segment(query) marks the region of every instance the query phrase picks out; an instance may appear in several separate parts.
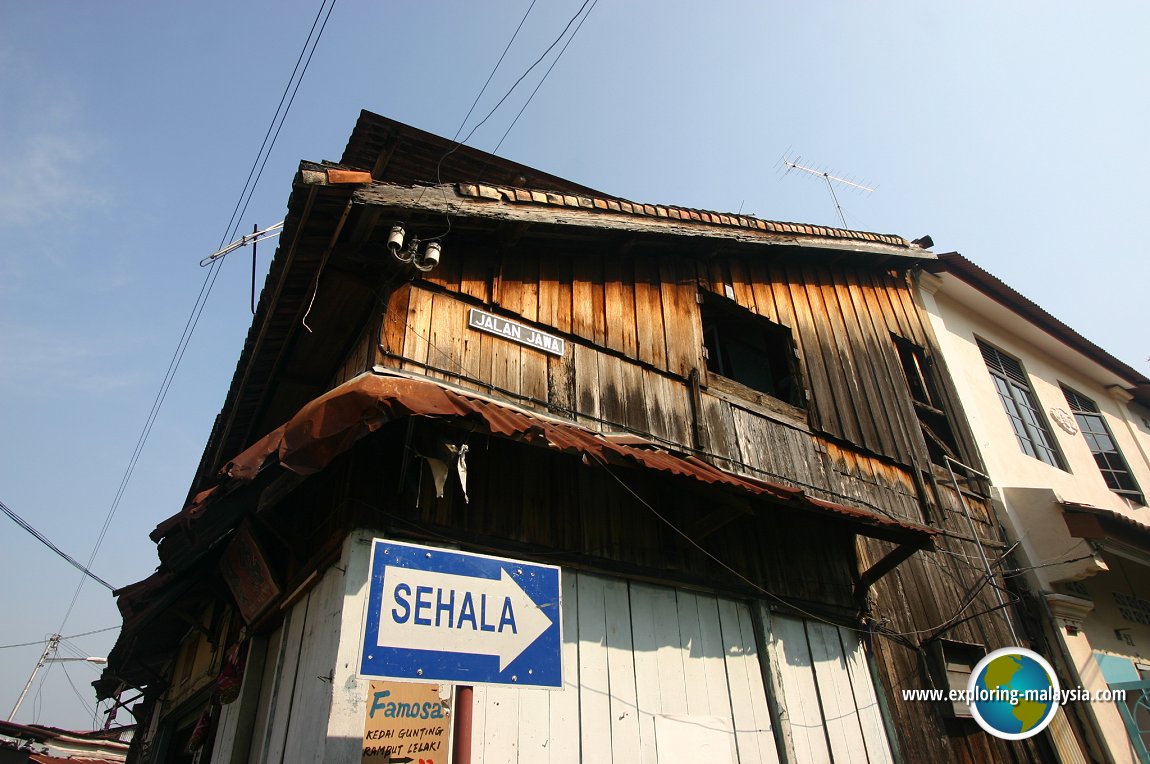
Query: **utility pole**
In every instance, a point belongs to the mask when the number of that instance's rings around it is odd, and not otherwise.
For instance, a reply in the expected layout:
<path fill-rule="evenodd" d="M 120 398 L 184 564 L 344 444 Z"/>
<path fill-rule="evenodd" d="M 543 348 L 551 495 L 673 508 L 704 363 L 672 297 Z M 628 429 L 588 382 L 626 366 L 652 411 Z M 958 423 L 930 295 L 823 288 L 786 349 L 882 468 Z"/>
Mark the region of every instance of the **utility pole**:
<path fill-rule="evenodd" d="M 38 672 L 48 661 L 51 656 L 53 656 L 58 648 L 61 637 L 59 634 L 52 634 L 49 639 L 44 650 L 30 676 L 10 714 L 7 716 L 7 721 L 12 722 L 31 687 Z"/>
<path fill-rule="evenodd" d="M 60 634 L 52 634 L 37 664 L 33 670 L 14 707 L 6 720 L 12 722 L 31 687 L 37 674 L 46 663 L 55 662 L 77 661 L 98 664 L 106 664 L 108 659 L 101 657 L 69 657 L 59 658 L 55 656 L 62 638 Z"/>

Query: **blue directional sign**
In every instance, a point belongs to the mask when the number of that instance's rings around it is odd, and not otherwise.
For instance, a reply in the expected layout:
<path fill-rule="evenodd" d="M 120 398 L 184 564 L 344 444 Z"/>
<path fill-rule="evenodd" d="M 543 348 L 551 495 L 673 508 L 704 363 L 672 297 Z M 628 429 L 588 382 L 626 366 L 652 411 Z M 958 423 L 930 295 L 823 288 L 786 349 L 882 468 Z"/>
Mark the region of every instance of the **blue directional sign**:
<path fill-rule="evenodd" d="M 361 676 L 450 682 L 462 684 L 499 684 L 542 687 L 562 687 L 560 573 L 557 567 L 431 547 L 373 539 L 368 597 L 359 672 Z"/>

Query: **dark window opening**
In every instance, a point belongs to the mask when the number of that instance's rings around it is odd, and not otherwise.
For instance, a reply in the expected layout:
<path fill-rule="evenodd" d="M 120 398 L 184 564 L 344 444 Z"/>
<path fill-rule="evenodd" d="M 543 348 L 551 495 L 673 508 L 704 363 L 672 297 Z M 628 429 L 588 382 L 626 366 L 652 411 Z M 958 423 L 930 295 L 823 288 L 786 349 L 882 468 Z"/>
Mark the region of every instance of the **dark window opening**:
<path fill-rule="evenodd" d="M 1065 469 L 1064 463 L 1047 426 L 1032 389 L 1019 361 L 978 339 L 978 345 L 1010 422 L 1023 452 L 1059 469 Z"/>
<path fill-rule="evenodd" d="M 708 371 L 779 399 L 795 406 L 803 407 L 805 396 L 797 374 L 794 348 L 790 330 L 742 308 L 732 301 L 706 293 L 701 308 L 704 344 Z"/>
<path fill-rule="evenodd" d="M 894 336 L 894 340 L 915 411 L 924 435 L 931 462 L 945 467 L 945 456 L 960 461 L 958 444 L 940 396 L 934 383 L 932 369 L 923 348 L 899 336 Z"/>
<path fill-rule="evenodd" d="M 1082 435 L 1085 439 L 1107 485 L 1111 490 L 1141 505 L 1145 504 L 1144 498 L 1099 409 L 1094 401 L 1063 386 L 1062 389 Z"/>

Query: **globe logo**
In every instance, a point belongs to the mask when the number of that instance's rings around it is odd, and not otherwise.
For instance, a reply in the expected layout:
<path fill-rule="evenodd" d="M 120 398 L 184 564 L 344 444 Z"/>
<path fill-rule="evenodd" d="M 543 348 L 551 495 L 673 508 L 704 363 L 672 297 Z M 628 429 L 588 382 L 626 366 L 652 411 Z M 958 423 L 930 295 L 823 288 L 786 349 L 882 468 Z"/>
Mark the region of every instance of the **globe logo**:
<path fill-rule="evenodd" d="M 1059 685 L 1052 667 L 1043 657 L 1028 649 L 1017 647 L 1005 647 L 989 653 L 975 666 L 967 689 L 972 713 L 978 724 L 987 732 L 996 737 L 1009 740 L 1022 740 L 1038 734 L 1050 723 L 1059 707 Z"/>

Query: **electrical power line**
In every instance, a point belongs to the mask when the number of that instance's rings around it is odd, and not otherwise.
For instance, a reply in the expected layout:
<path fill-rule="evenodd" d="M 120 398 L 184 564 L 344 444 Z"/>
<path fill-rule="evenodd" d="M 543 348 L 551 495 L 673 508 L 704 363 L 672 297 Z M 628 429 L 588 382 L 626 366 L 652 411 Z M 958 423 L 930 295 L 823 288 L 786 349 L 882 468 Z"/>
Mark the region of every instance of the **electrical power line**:
<path fill-rule="evenodd" d="M 441 177 L 441 168 L 444 161 L 461 146 L 466 144 L 478 129 L 488 121 L 520 84 L 545 58 L 563 38 L 579 16 L 582 15 L 587 6 L 593 0 L 584 0 L 583 4 L 569 20 L 561 32 L 532 64 L 520 76 L 485 116 L 475 125 L 462 140 L 458 140 L 438 161 L 436 171 L 437 184 L 442 184 Z"/>
<path fill-rule="evenodd" d="M 113 626 L 102 629 L 90 631 L 75 635 L 59 638 L 62 640 L 67 640 L 115 630 L 121 628 L 120 626 Z M 39 640 L 15 644 L 0 645 L 0 649 L 16 648 L 35 645 L 44 645 L 47 639 L 41 639 Z"/>
<path fill-rule="evenodd" d="M 289 79 L 252 167 L 231 218 L 227 231 L 218 245 L 222 248 L 229 239 L 234 237 L 263 173 L 272 151 L 293 104 L 301 84 L 337 1 L 332 0 L 324 15 L 324 7 L 328 0 L 323 0 Z M 316 33 L 316 24 L 322 14 L 324 19 Z M 303 66 L 300 70 L 300 60 L 303 60 Z M 300 75 L 296 79 L 297 69 Z M 270 144 L 267 135 L 271 135 Z M 289 99 L 288 94 L 289 89 L 291 94 Z"/>
<path fill-rule="evenodd" d="M 472 104 L 453 136 L 452 140 L 455 141 L 463 129 L 478 103 L 504 59 L 510 48 L 531 12 L 537 0 L 532 0 L 510 39 Z"/>
<path fill-rule="evenodd" d="M 19 526 L 85 575 L 100 583 L 111 591 L 116 590 L 113 586 L 98 576 L 74 558 L 63 551 L 43 534 L 18 515 L 0 500 L 0 510 Z"/>
<path fill-rule="evenodd" d="M 246 211 L 266 165 L 336 3 L 336 0 L 323 0 L 309 31 L 269 125 L 219 244 L 219 249 L 232 237 Z M 211 262 L 153 403 L 90 555 L 87 567 L 91 566 L 101 546 L 127 487 L 203 312 L 221 267 L 223 257 Z M 85 579 L 81 578 L 57 632 L 62 631 L 75 606 L 83 587 Z"/>
<path fill-rule="evenodd" d="M 579 32 L 583 24 L 593 11 L 599 0 L 593 0 L 590 6 L 549 67 L 526 101 L 508 127 L 491 153 L 496 155 L 499 149 L 546 80 L 564 54 L 567 48 Z"/>

